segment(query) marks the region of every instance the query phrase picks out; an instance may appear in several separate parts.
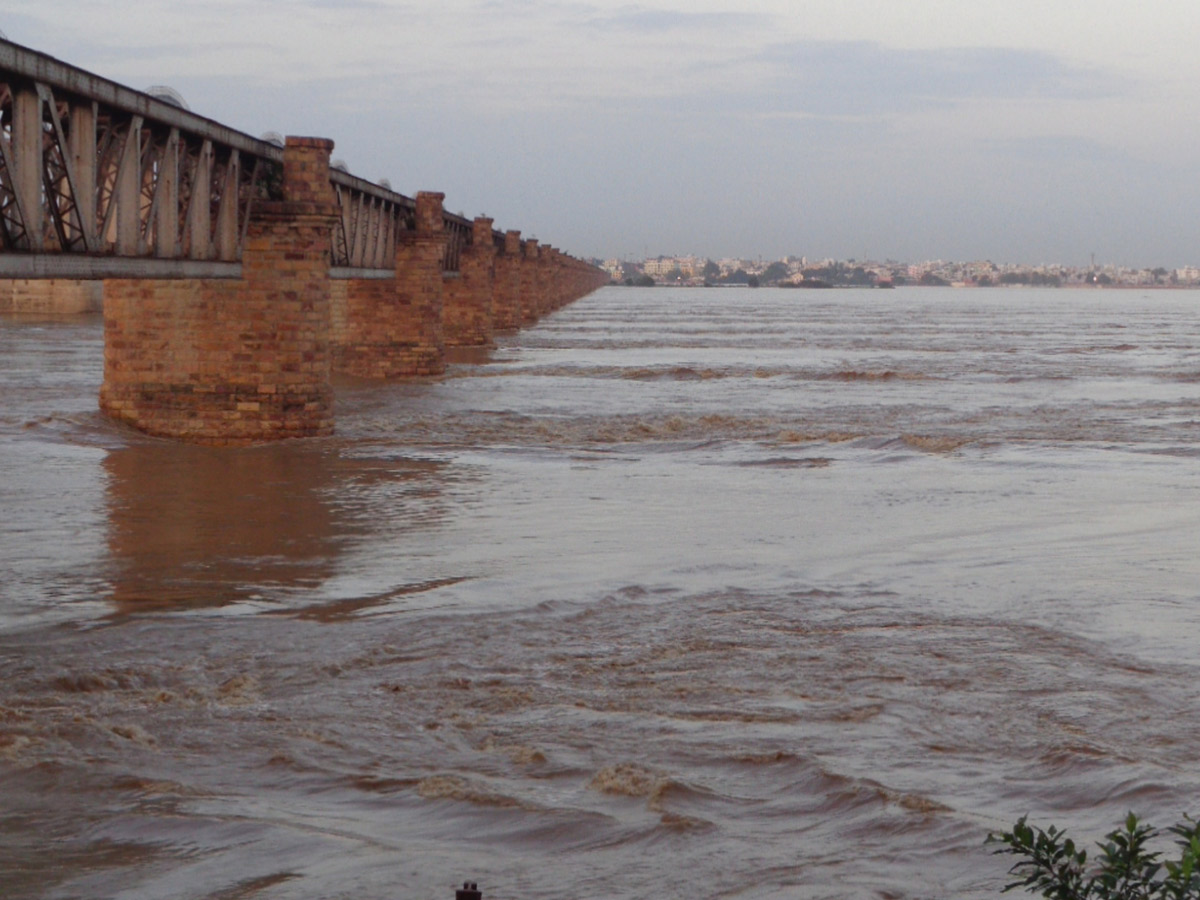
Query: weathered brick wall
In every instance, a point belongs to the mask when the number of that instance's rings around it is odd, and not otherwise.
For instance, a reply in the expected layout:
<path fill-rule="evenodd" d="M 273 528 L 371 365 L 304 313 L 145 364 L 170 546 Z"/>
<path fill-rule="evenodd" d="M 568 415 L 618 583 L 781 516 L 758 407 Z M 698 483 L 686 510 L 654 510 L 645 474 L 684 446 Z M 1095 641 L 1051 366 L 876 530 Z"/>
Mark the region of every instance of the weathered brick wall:
<path fill-rule="evenodd" d="M 494 264 L 493 297 L 492 302 L 494 331 L 508 331 L 518 329 L 521 323 L 521 269 L 522 263 L 520 231 L 510 230 L 505 233 L 504 249 L 496 256 Z"/>
<path fill-rule="evenodd" d="M 471 244 L 461 254 L 460 271 L 456 276 L 448 272 L 443 283 L 444 301 L 443 310 L 446 346 L 486 346 L 491 344 L 493 332 L 493 314 L 492 299 L 496 250 L 492 235 L 492 220 L 484 217 L 474 219 Z"/>
<path fill-rule="evenodd" d="M 343 282 L 346 293 L 346 339 L 334 348 L 334 370 L 365 378 L 387 378 L 411 375 L 434 375 L 444 371 L 444 350 L 437 342 L 439 336 L 428 326 L 432 308 L 416 309 L 399 298 L 396 280 L 354 279 Z"/>
<path fill-rule="evenodd" d="M 339 350 L 345 343 L 348 326 L 348 304 L 349 282 L 343 279 L 331 279 L 329 283 L 330 309 L 330 337 L 331 353 L 333 357 L 335 370 L 337 367 L 337 354 Z"/>
<path fill-rule="evenodd" d="M 442 288 L 443 306 L 443 327 L 445 346 L 469 345 L 474 342 L 465 339 L 469 335 L 473 321 L 470 292 L 464 278 L 464 274 L 461 270 L 457 272 L 444 272 Z M 461 255 L 460 265 L 465 262 L 467 252 L 465 248 Z"/>
<path fill-rule="evenodd" d="M 333 429 L 330 342 L 331 319 L 328 263 L 334 208 L 327 167 L 331 140 L 288 137 L 285 150 L 284 201 L 256 203 L 247 233 L 241 280 L 109 280 L 104 283 L 105 363 L 100 405 L 107 414 L 149 433 L 206 443 L 232 444 L 330 433 Z"/>
<path fill-rule="evenodd" d="M 548 286 L 546 302 L 550 311 L 557 310 L 569 302 L 569 292 L 566 286 L 562 264 L 562 255 L 557 248 L 550 247 L 547 256 Z"/>
<path fill-rule="evenodd" d="M 556 268 L 553 257 L 555 251 L 550 245 L 542 244 L 539 257 L 541 271 L 540 276 L 542 280 L 541 313 L 544 316 L 557 309 L 557 289 Z"/>
<path fill-rule="evenodd" d="M 446 239 L 442 218 L 442 193 L 420 192 L 417 198 L 417 229 L 400 234 L 396 252 L 394 279 L 381 280 L 353 279 L 346 282 L 345 325 L 343 336 L 335 347 L 335 369 L 360 377 L 385 378 L 414 375 L 437 375 L 445 370 L 445 341 L 443 323 L 443 261 Z"/>
<path fill-rule="evenodd" d="M 105 288 L 105 363 L 100 405 L 105 413 L 149 433 L 206 443 L 236 443 L 329 433 L 332 429 L 332 398 L 328 380 L 328 354 L 321 351 L 322 335 L 327 329 L 318 305 L 295 300 L 286 311 L 274 298 L 246 296 L 240 283 L 220 280 L 109 280 Z"/>
<path fill-rule="evenodd" d="M 17 279 L 13 280 L 0 280 L 0 313 L 25 313 L 43 315 L 72 315 L 101 312 L 102 307 L 102 282 L 59 279 Z"/>
<path fill-rule="evenodd" d="M 582 261 L 558 252 L 557 257 L 557 272 L 556 277 L 558 285 L 559 305 L 564 305 L 580 298 L 609 283 L 610 279 L 607 273 L 600 269 Z"/>
<path fill-rule="evenodd" d="M 520 277 L 521 326 L 530 325 L 537 321 L 540 314 L 541 280 L 539 276 L 539 246 L 537 240 L 527 240 L 522 242 L 522 261 Z"/>
<path fill-rule="evenodd" d="M 538 249 L 537 284 L 537 306 L 539 318 L 547 314 L 553 310 L 552 299 L 552 275 L 550 265 L 550 246 L 546 244 L 541 244 Z"/>
<path fill-rule="evenodd" d="M 542 268 L 540 275 L 543 287 L 542 294 L 543 313 L 558 309 L 588 294 L 609 282 L 607 274 L 594 266 L 569 256 L 555 248 L 542 246 L 539 251 L 539 264 Z"/>

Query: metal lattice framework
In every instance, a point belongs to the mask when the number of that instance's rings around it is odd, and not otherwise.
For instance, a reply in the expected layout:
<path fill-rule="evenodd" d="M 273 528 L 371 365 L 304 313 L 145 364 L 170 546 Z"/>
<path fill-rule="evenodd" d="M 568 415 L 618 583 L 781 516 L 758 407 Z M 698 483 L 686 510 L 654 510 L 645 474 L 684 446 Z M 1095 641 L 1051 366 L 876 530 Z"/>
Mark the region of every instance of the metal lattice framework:
<path fill-rule="evenodd" d="M 333 266 L 368 269 L 389 269 L 394 266 L 395 251 L 399 232 L 415 230 L 415 202 L 409 198 L 337 170 L 331 170 L 331 179 L 339 212 L 333 235 Z"/>
<path fill-rule="evenodd" d="M 460 271 L 461 256 L 463 251 L 473 244 L 473 232 L 472 223 L 463 217 L 451 214 L 445 214 L 443 226 L 447 236 L 443 268 L 445 272 L 456 272 Z"/>
<path fill-rule="evenodd" d="M 235 274 L 252 202 L 277 182 L 283 155 L 279 149 L 146 94 L 133 91 L 7 41 L 0 43 L 0 274 L 22 276 L 98 277 L 109 274 L 146 275 Z"/>
<path fill-rule="evenodd" d="M 276 144 L 235 131 L 150 94 L 133 90 L 0 38 L 0 277 L 237 277 L 247 225 L 255 200 L 278 198 L 281 188 L 283 149 Z M 346 278 L 358 273 L 382 277 L 394 267 L 399 234 L 415 229 L 415 203 L 412 199 L 342 171 L 332 169 L 330 177 L 338 212 L 332 243 L 331 275 Z M 446 247 L 444 269 L 457 272 L 461 253 L 471 242 L 471 222 L 460 216 L 445 214 Z"/>

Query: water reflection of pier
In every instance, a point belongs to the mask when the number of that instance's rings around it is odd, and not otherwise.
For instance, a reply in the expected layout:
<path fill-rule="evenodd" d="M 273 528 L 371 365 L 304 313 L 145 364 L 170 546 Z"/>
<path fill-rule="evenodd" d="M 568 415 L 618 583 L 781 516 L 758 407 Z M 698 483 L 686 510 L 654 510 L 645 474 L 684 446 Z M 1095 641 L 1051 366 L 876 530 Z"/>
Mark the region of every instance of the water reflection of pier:
<path fill-rule="evenodd" d="M 112 451 L 103 462 L 108 481 L 109 545 L 114 563 L 112 601 L 118 614 L 222 607 L 237 603 L 257 603 L 265 608 L 301 611 L 312 602 L 313 593 L 340 571 L 347 549 L 398 534 L 438 527 L 445 514 L 442 498 L 443 463 L 343 458 L 335 447 L 286 444 L 236 450 L 157 443 L 137 444 Z M 383 593 L 397 592 L 381 572 Z M 372 572 L 363 572 L 363 583 L 373 583 Z"/>

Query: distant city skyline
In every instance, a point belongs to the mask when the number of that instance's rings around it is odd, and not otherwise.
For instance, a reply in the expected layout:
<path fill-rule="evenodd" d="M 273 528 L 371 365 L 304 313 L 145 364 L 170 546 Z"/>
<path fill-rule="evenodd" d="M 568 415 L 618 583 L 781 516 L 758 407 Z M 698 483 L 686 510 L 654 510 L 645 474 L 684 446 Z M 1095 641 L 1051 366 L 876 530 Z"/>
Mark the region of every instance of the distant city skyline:
<path fill-rule="evenodd" d="M 115 0 L 0 0 L 0 27 L 10 39 L 137 88 L 164 83 L 178 89 L 194 111 L 245 131 L 332 136 L 352 172 L 407 192 L 444 190 L 450 210 L 494 216 L 499 227 L 521 226 L 579 256 L 628 257 L 673 247 L 708 256 L 804 253 L 814 258 L 1001 259 L 1087 264 L 1092 256 L 1118 265 L 1179 267 L 1200 261 L 1200 105 L 1200 6 L 1160 2 L 1133 7 L 1124 2 L 964 4 L 958 0 L 868 0 L 625 2 L 558 0 L 263 0 L 259 3 L 146 0 L 133 10 Z"/>
<path fill-rule="evenodd" d="M 1132 267 L 1100 262 L 1077 266 L 1055 263 L 1028 264 L 985 260 L 938 260 L 809 259 L 795 254 L 773 259 L 760 256 L 711 258 L 692 255 L 658 255 L 643 259 L 610 258 L 596 261 L 615 282 L 635 283 L 638 276 L 646 276 L 658 284 L 700 285 L 746 283 L 753 275 L 755 284 L 822 282 L 832 285 L 858 286 L 914 284 L 980 286 L 1028 285 L 1047 286 L 1181 287 L 1200 288 L 1200 266 L 1159 267 Z"/>

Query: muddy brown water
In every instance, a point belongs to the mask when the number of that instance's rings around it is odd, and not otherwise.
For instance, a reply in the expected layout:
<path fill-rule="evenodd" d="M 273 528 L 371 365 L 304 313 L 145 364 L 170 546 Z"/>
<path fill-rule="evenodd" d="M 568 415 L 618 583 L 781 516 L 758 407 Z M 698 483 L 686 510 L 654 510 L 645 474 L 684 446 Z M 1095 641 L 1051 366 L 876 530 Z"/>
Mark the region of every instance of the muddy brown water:
<path fill-rule="evenodd" d="M 1003 884 L 1005 864 L 982 847 L 983 836 L 1026 813 L 1094 838 L 1132 808 L 1165 826 L 1200 803 L 1200 293 L 915 289 L 881 292 L 603 289 L 431 382 L 338 385 L 335 438 L 233 451 L 184 447 L 118 429 L 96 413 L 103 337 L 99 320 L 0 319 L 0 892 L 5 898 L 448 899 L 463 880 L 478 881 L 488 900 L 680 897 L 992 897 Z"/>

